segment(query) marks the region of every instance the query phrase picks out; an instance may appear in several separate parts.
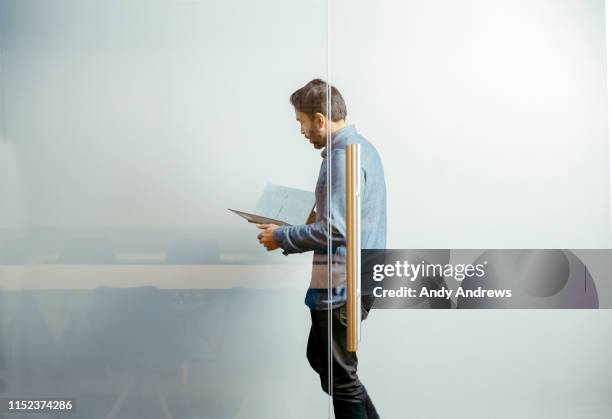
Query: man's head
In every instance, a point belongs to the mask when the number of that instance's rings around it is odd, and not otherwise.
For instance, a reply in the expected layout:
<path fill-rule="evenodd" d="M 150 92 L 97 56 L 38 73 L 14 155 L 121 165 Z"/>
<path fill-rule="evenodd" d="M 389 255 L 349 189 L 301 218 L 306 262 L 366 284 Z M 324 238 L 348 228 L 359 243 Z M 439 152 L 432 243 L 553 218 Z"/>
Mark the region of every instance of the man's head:
<path fill-rule="evenodd" d="M 301 133 L 310 141 L 316 149 L 320 149 L 326 146 L 327 129 L 333 132 L 344 125 L 344 121 L 347 114 L 346 105 L 339 91 L 334 86 L 330 86 L 331 94 L 331 105 L 330 116 L 331 122 L 327 117 L 327 83 L 320 79 L 314 79 L 293 93 L 290 98 L 290 102 L 294 107 L 297 120 L 300 124 Z"/>

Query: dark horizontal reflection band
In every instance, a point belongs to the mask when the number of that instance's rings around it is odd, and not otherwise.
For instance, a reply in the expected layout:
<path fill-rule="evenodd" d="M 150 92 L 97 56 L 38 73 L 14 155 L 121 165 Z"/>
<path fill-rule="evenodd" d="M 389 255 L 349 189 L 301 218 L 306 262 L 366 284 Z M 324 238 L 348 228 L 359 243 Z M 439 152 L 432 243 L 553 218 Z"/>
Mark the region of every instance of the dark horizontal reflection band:
<path fill-rule="evenodd" d="M 363 303 L 376 309 L 599 309 L 612 308 L 612 249 L 600 250 L 524 249 L 462 250 L 439 249 L 423 250 L 391 249 L 383 250 L 363 249 L 361 255 L 361 294 Z"/>

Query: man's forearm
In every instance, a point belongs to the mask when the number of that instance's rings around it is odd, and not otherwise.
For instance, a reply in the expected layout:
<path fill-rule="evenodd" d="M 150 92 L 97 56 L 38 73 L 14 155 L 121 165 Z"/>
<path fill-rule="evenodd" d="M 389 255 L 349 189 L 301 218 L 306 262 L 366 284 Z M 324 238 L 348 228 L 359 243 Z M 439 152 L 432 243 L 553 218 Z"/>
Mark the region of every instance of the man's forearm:
<path fill-rule="evenodd" d="M 274 233 L 274 237 L 278 245 L 287 253 L 298 253 L 316 250 L 325 250 L 327 246 L 328 229 L 325 222 L 320 221 L 310 224 L 292 226 L 282 226 L 276 229 Z"/>

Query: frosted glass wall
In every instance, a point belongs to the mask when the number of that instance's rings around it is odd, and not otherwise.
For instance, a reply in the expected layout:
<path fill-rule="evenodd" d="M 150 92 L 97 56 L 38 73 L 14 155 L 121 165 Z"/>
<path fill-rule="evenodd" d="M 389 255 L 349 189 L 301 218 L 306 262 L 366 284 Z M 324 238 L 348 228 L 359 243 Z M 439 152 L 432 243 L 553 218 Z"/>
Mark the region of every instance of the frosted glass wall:
<path fill-rule="evenodd" d="M 252 210 L 267 182 L 313 191 L 321 158 L 301 136 L 288 96 L 312 77 L 326 77 L 326 2 L 317 1 L 147 1 L 1 0 L 0 5 L 1 100 L 0 147 L 0 397 L 50 397 L 75 399 L 75 418 L 304 418 L 328 416 L 328 399 L 304 355 L 310 318 L 302 299 L 309 282 L 310 255 L 285 256 L 267 252 L 257 241 L 257 229 L 226 209 Z"/>
<path fill-rule="evenodd" d="M 384 161 L 389 193 L 389 244 L 390 248 L 605 248 L 612 244 L 611 230 L 604 0 L 554 0 L 516 1 L 501 0 L 376 2 L 337 0 L 332 7 L 332 78 L 347 100 L 351 122 L 378 147 Z"/>
<path fill-rule="evenodd" d="M 606 63 L 604 0 L 501 0 L 338 1 L 331 2 L 332 44 L 331 80 L 346 98 L 350 122 L 378 149 L 384 164 L 388 202 L 387 249 L 550 249 L 611 248 Z M 381 417 L 418 419 L 459 418 L 578 418 L 603 419 L 611 416 L 612 363 L 608 354 L 612 348 L 612 316 L 609 310 L 373 310 L 363 325 L 359 373 Z M 606 275 L 594 279 L 609 284 Z"/>

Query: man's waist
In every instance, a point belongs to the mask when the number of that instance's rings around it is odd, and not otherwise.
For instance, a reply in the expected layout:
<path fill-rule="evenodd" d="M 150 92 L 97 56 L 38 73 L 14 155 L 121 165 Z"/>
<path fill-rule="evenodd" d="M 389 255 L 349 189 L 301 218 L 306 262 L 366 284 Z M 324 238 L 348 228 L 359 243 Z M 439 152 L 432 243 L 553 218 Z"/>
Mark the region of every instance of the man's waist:
<path fill-rule="evenodd" d="M 309 288 L 306 293 L 305 299 L 304 301 L 306 305 L 312 309 L 326 309 L 331 305 L 333 309 L 346 303 L 346 288 L 343 286 L 328 288 Z"/>
<path fill-rule="evenodd" d="M 345 249 L 346 247 L 345 243 L 341 243 L 343 244 L 332 244 L 331 249 L 331 253 L 334 254 L 339 249 Z M 328 247 L 326 247 L 322 249 L 316 249 L 314 250 L 314 254 L 321 255 L 327 255 L 328 253 Z"/>

